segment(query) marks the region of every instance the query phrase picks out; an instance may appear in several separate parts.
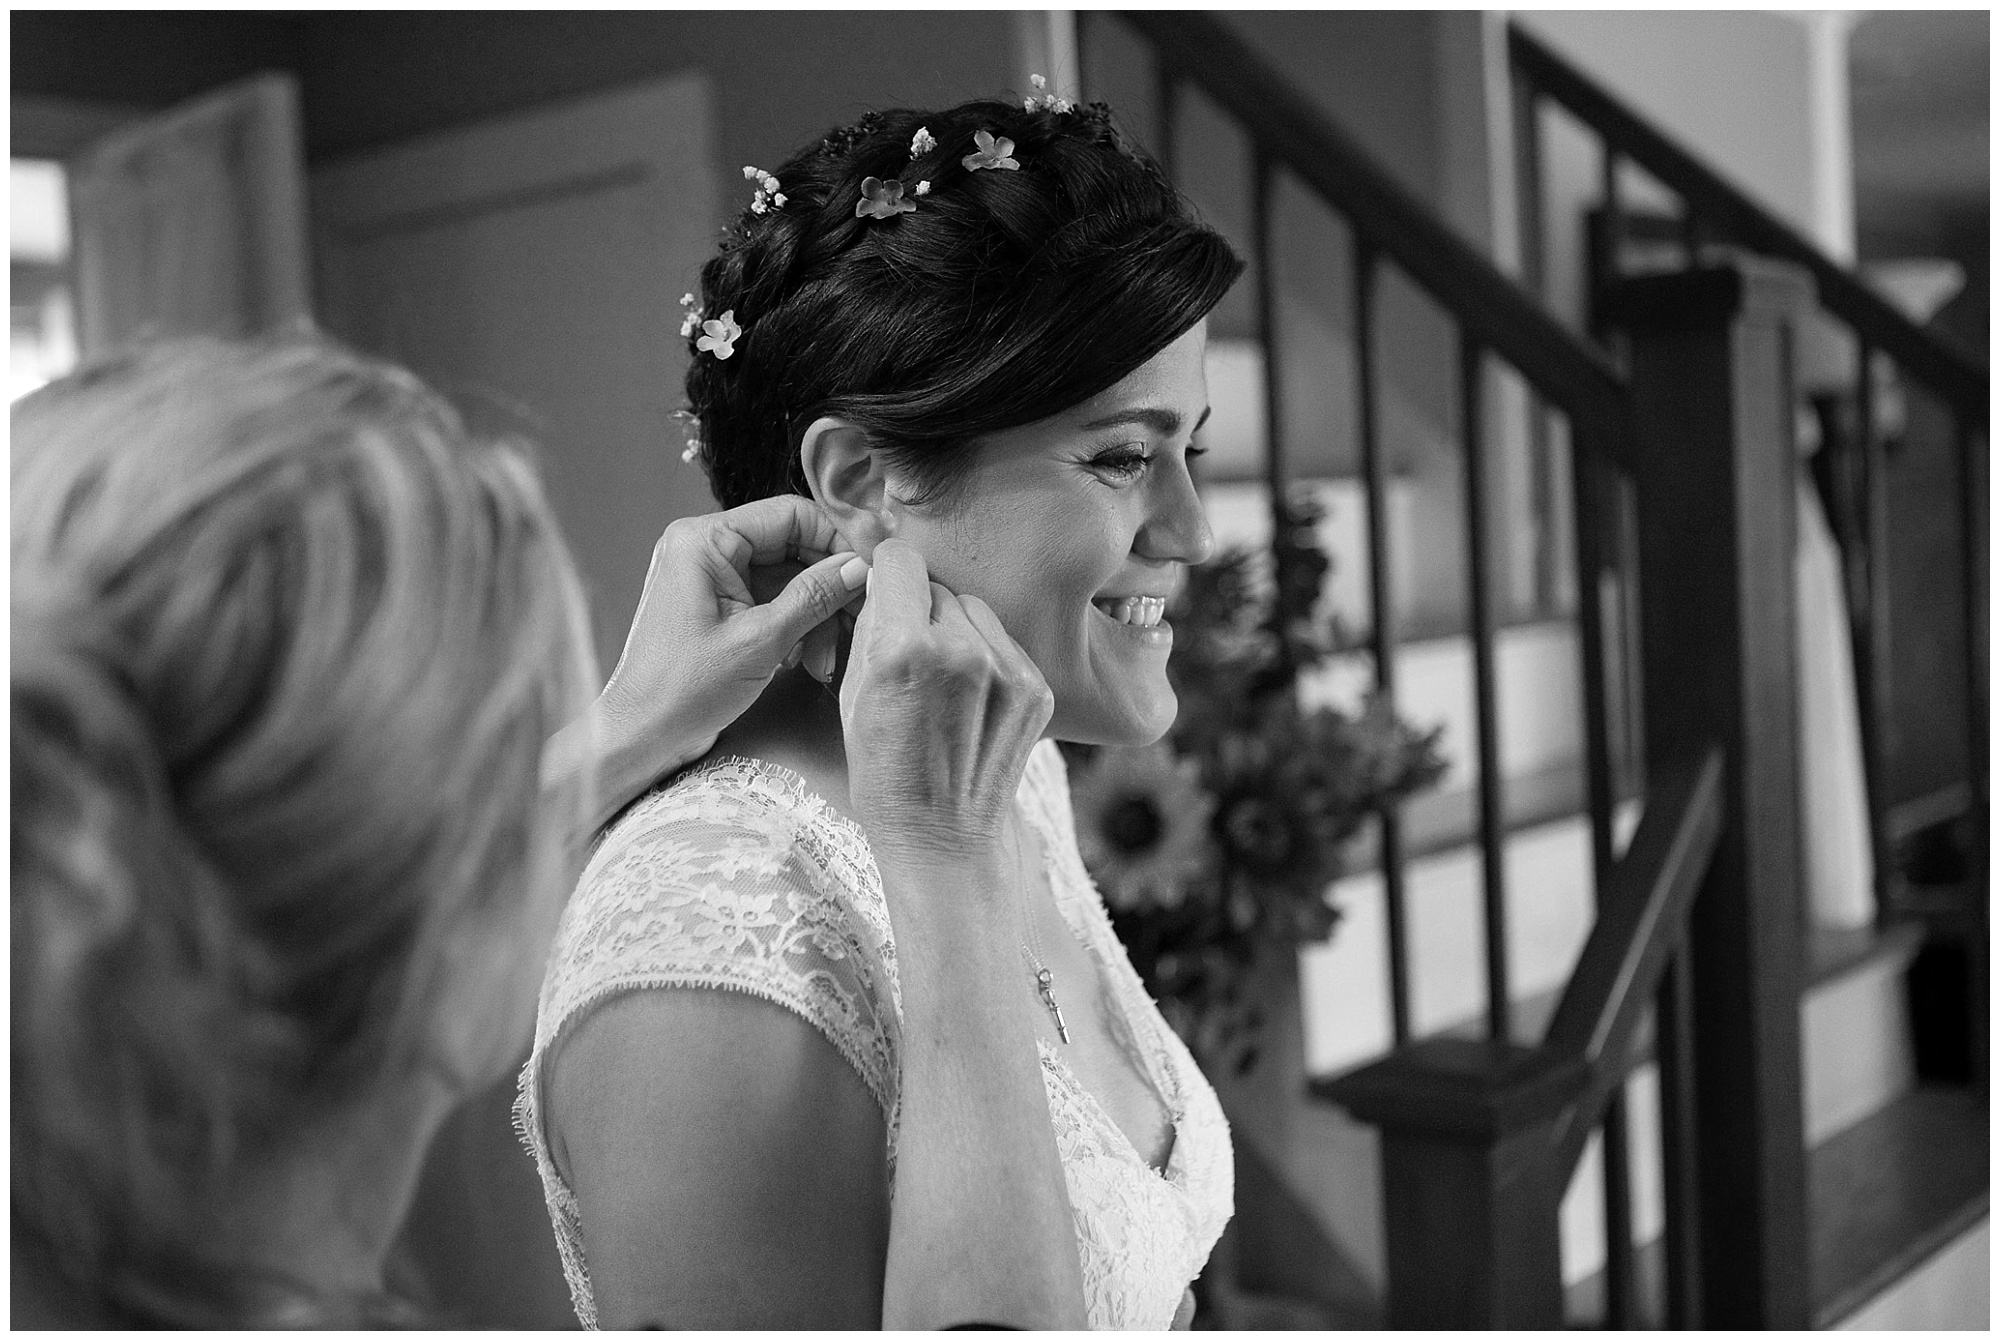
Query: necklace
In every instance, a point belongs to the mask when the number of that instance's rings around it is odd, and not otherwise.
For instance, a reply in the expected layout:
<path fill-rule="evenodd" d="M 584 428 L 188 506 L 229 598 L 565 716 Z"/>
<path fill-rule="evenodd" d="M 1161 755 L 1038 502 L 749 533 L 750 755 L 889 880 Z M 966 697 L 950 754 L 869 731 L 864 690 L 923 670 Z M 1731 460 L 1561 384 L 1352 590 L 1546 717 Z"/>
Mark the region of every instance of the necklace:
<path fill-rule="evenodd" d="M 1065 1021 L 1054 991 L 1054 974 L 1043 964 L 1039 951 L 1039 941 L 1035 934 L 1032 908 L 1027 906 L 1029 895 L 1029 885 L 1020 847 L 1017 844 L 1015 863 L 1018 877 L 1023 891 L 1025 940 L 1021 945 L 1022 952 L 1034 977 L 1037 993 L 1048 1011 L 1057 1030 L 1061 1042 L 1066 1045 L 1071 1041 Z"/>

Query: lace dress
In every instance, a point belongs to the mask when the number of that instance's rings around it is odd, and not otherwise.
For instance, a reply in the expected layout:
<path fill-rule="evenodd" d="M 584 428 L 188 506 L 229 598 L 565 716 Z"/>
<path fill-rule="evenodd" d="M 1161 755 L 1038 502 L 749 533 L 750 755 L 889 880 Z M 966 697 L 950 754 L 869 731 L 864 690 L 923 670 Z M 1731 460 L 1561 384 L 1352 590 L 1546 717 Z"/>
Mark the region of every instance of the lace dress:
<path fill-rule="evenodd" d="M 819 1030 L 858 1073 L 885 1113 L 891 1183 L 897 1137 L 900 1011 L 894 943 L 879 876 L 863 835 L 786 769 L 742 758 L 721 758 L 692 770 L 630 808 L 597 847 L 566 910 L 542 991 L 533 1053 L 522 1074 L 516 1120 L 541 1176 L 575 1310 L 586 1328 L 597 1324 L 576 1201 L 552 1162 L 541 1115 L 542 1079 L 556 1043 L 589 1009 L 622 990 L 699 986 L 750 993 L 792 1010 Z M 1062 757 L 1045 741 L 1032 753 L 1016 802 L 1042 840 L 1048 877 L 1061 913 L 1095 960 L 1112 1031 L 1172 1116 L 1175 1136 L 1166 1170 L 1155 1171 L 1049 1044 L 1039 1043 L 1044 1083 L 1075 1222 L 1090 1327 L 1167 1329 L 1190 1281 L 1199 1273 L 1233 1209 L 1233 1167 L 1228 1128 L 1213 1091 L 1146 994 L 1115 936 L 1077 850 Z"/>

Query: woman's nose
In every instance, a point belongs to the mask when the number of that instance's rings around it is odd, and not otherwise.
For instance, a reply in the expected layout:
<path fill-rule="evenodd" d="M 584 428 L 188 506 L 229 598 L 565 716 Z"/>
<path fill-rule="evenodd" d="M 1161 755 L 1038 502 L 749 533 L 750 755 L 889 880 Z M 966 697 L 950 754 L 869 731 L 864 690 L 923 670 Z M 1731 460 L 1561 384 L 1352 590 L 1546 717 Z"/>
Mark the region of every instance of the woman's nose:
<path fill-rule="evenodd" d="M 1215 542 L 1202 502 L 1194 486 L 1187 464 L 1183 458 L 1161 477 L 1151 512 L 1135 541 L 1135 549 L 1144 557 L 1196 565 L 1207 561 L 1214 552 Z"/>

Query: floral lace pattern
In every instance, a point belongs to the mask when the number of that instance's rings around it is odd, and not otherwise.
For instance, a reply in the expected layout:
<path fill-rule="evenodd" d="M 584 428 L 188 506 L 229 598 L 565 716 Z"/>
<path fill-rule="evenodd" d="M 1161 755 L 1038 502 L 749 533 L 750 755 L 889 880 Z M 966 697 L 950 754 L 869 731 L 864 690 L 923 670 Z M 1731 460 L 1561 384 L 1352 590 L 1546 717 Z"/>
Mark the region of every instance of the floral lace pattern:
<path fill-rule="evenodd" d="M 596 1325 L 576 1199 L 553 1165 L 541 1118 L 541 1083 L 560 1037 L 590 1009 L 620 991 L 694 986 L 747 992 L 789 1008 L 824 1034 L 883 1106 L 893 1181 L 897 1130 L 900 1003 L 890 923 L 876 868 L 863 835 L 787 770 L 742 758 L 724 758 L 690 771 L 630 808 L 596 848 L 565 912 L 541 995 L 534 1050 L 522 1074 L 516 1121 L 540 1173 L 577 1315 L 587 1328 Z M 1212 1090 L 1146 995 L 1117 941 L 1077 851 L 1062 758 L 1047 742 L 1032 755 L 1016 802 L 1040 837 L 1050 883 L 1062 914 L 1095 960 L 1113 1031 L 1172 1115 L 1175 1137 L 1166 1169 L 1154 1170 L 1053 1049 L 1040 1044 L 1045 1087 L 1076 1226 L 1091 1327 L 1166 1329 L 1190 1280 L 1201 1270 L 1233 1207 L 1233 1173 L 1227 1125 Z"/>

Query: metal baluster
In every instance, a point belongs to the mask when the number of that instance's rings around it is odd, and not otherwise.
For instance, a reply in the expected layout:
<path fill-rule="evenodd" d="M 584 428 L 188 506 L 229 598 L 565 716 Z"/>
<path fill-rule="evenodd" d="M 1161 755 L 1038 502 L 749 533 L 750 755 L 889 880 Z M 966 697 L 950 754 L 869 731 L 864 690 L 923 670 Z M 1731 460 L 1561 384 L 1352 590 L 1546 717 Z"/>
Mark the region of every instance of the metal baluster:
<path fill-rule="evenodd" d="M 1666 1328 L 1692 1331 L 1702 1327 L 1699 1204 L 1698 1128 L 1695 1109 L 1692 982 L 1685 941 L 1667 968 L 1655 1006 L 1655 1044 L 1659 1078 L 1663 1165 Z"/>
<path fill-rule="evenodd" d="M 1619 598 L 1620 586 L 1606 584 L 1605 527 L 1619 512 L 1617 491 L 1593 444 L 1574 426 L 1571 453 L 1579 595 L 1578 616 L 1582 658 L 1587 793 L 1591 838 L 1593 887 L 1599 899 L 1608 888 L 1613 861 L 1613 823 L 1616 788 L 1613 772 L 1610 696 L 1624 687 L 1612 685 L 1606 663 L 1605 602 Z M 1630 1242 L 1629 1140 L 1622 1089 L 1614 1098 L 1602 1128 L 1606 1241 L 1606 1318 L 1613 1325 L 1629 1325 L 1634 1264 Z"/>
<path fill-rule="evenodd" d="M 1536 88 L 1516 70 L 1514 86 L 1514 139 L 1516 182 L 1516 201 L 1519 231 L 1520 272 L 1524 287 L 1538 299 L 1545 302 L 1545 238 L 1540 101 Z"/>
<path fill-rule="evenodd" d="M 1622 252 L 1624 237 L 1624 212 L 1622 202 L 1621 171 L 1623 159 L 1606 141 L 1601 164 L 1606 265 L 1601 273 L 1606 281 L 1615 280 L 1622 271 Z"/>
<path fill-rule="evenodd" d="M 1969 822 L 1971 847 L 1967 876 L 1975 928 L 1968 947 L 1971 1065 L 1972 1083 L 1984 1086 L 1989 1078 L 1990 1019 L 1988 1013 L 1990 977 L 1988 872 L 1990 868 L 1988 721 L 1985 611 L 1989 608 L 1983 585 L 1988 569 L 1982 508 L 1989 482 L 1979 468 L 1987 459 L 1983 445 L 1977 452 L 1964 407 L 1953 407 L 1954 433 L 1960 474 L 1963 623 L 1965 627 L 1966 711 L 1969 731 L 1967 764 L 1972 795 Z"/>
<path fill-rule="evenodd" d="M 1513 105 L 1519 264 L 1522 285 L 1540 302 L 1547 303 L 1544 225 L 1540 101 L 1535 87 L 1516 70 Z M 1538 607 L 1547 612 L 1558 605 L 1560 553 L 1552 521 L 1555 513 L 1555 479 L 1549 411 L 1531 385 L 1527 390 L 1527 427 L 1534 514 L 1541 526 L 1536 541 L 1535 591 Z"/>
<path fill-rule="evenodd" d="M 1258 339 L 1263 352 L 1266 420 L 1266 473 L 1273 523 L 1274 554 L 1286 543 L 1291 512 L 1285 492 L 1286 482 L 1283 434 L 1283 405 L 1277 332 L 1277 300 L 1273 260 L 1274 247 L 1272 201 L 1277 176 L 1268 154 L 1259 148 L 1254 152 L 1252 204 L 1253 261 L 1256 277 L 1256 315 Z"/>
<path fill-rule="evenodd" d="M 1389 585 L 1387 529 L 1389 518 L 1379 437 L 1375 377 L 1374 298 L 1378 262 L 1373 247 L 1356 231 L 1353 235 L 1353 311 L 1360 452 L 1366 513 L 1370 611 L 1370 636 L 1377 692 L 1392 708 L 1395 702 L 1394 611 Z M 1379 848 L 1385 907 L 1392 1024 L 1395 1043 L 1400 1046 L 1410 1038 L 1410 992 L 1402 840 L 1399 808 L 1393 802 L 1378 810 Z"/>
<path fill-rule="evenodd" d="M 1892 890 L 1893 852 L 1886 828 L 1889 739 L 1887 505 L 1885 445 L 1876 431 L 1875 354 L 1867 340 L 1859 339 L 1856 421 L 1859 437 L 1856 458 L 1866 588 L 1863 657 L 1858 670 L 1861 728 L 1878 920 L 1887 918 Z"/>
<path fill-rule="evenodd" d="M 1475 685 L 1487 971 L 1489 1036 L 1502 1042 L 1511 1039 L 1511 1001 L 1506 949 L 1503 782 L 1500 771 L 1494 657 L 1494 629 L 1489 588 L 1482 389 L 1483 350 L 1475 338 L 1462 330 L 1460 354 L 1463 449 L 1465 453 L 1466 509 L 1469 590 Z"/>

